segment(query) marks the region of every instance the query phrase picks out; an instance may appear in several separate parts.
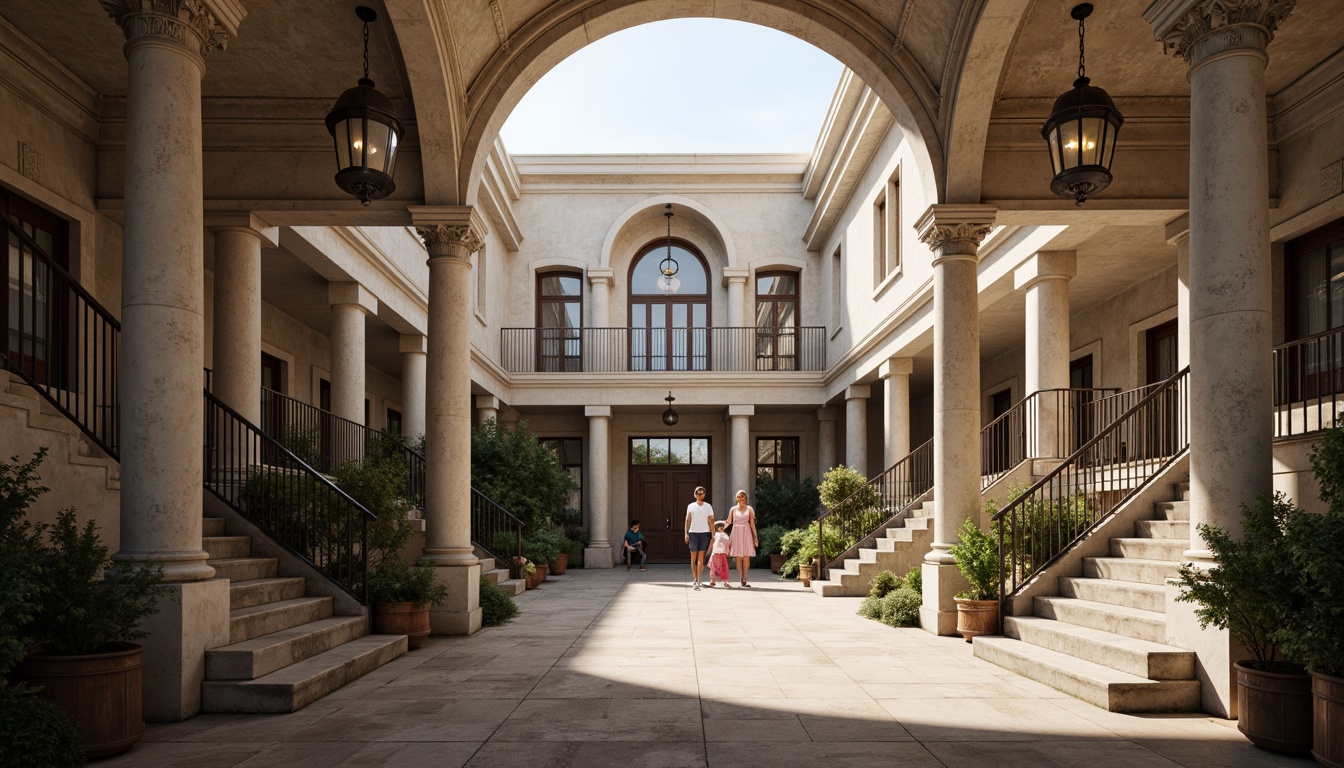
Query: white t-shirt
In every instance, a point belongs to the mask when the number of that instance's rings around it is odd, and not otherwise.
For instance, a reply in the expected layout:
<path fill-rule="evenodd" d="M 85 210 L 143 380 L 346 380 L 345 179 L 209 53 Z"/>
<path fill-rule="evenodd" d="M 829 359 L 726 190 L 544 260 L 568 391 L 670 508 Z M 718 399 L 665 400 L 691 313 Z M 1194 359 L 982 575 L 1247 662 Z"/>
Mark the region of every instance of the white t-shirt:
<path fill-rule="evenodd" d="M 727 554 L 731 540 L 728 534 L 722 532 L 718 532 L 714 534 L 711 554 Z"/>
<path fill-rule="evenodd" d="M 708 533 L 712 530 L 708 519 L 714 515 L 712 505 L 708 503 L 692 502 L 687 506 L 687 513 L 690 518 L 690 523 L 687 533 Z"/>

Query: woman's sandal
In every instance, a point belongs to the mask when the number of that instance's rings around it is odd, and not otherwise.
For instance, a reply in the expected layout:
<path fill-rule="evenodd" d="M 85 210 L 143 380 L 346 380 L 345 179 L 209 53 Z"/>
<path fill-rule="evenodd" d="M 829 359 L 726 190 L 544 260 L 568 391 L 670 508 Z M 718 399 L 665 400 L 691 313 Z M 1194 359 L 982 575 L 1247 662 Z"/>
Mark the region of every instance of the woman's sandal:
<path fill-rule="evenodd" d="M 750 588 L 750 586 L 752 585 L 748 584 L 744 579 L 740 584 L 741 587 Z"/>

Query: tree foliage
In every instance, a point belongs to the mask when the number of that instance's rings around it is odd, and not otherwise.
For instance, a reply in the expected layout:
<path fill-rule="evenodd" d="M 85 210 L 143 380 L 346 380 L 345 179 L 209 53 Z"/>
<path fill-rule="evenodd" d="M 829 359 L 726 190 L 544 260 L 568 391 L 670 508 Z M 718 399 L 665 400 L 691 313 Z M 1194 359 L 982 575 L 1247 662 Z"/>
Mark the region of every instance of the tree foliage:
<path fill-rule="evenodd" d="M 560 465 L 554 453 L 540 443 L 524 421 L 511 428 L 492 419 L 472 431 L 471 479 L 473 487 L 524 521 L 530 530 L 546 526 L 566 509 L 574 484 L 573 479 Z"/>
<path fill-rule="evenodd" d="M 821 496 L 811 478 L 799 479 L 792 477 L 776 480 L 768 472 L 757 476 L 754 507 L 756 512 L 758 533 L 762 528 L 776 525 L 791 528 L 803 526 L 816 518 Z"/>

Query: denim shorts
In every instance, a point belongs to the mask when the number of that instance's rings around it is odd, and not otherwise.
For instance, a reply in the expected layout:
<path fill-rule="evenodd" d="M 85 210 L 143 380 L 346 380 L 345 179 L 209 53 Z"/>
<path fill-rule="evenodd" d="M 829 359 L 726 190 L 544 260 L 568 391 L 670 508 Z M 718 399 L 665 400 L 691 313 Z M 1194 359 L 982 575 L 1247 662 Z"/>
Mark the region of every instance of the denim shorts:
<path fill-rule="evenodd" d="M 709 548 L 711 537 L 710 532 L 692 532 L 688 534 L 689 538 L 689 548 L 691 552 L 701 552 L 705 551 Z"/>

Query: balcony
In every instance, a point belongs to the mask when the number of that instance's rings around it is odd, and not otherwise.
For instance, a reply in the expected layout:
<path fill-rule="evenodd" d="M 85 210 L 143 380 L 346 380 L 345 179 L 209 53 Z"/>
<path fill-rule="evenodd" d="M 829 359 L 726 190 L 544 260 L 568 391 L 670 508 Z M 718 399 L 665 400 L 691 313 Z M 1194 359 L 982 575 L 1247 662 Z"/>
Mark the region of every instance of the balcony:
<path fill-rule="evenodd" d="M 509 373 L 602 373 L 625 372 L 768 372 L 773 371 L 806 372 L 822 371 L 826 368 L 825 327 L 804 327 L 780 329 L 745 327 L 724 328 L 505 328 L 501 330 L 501 363 Z"/>

